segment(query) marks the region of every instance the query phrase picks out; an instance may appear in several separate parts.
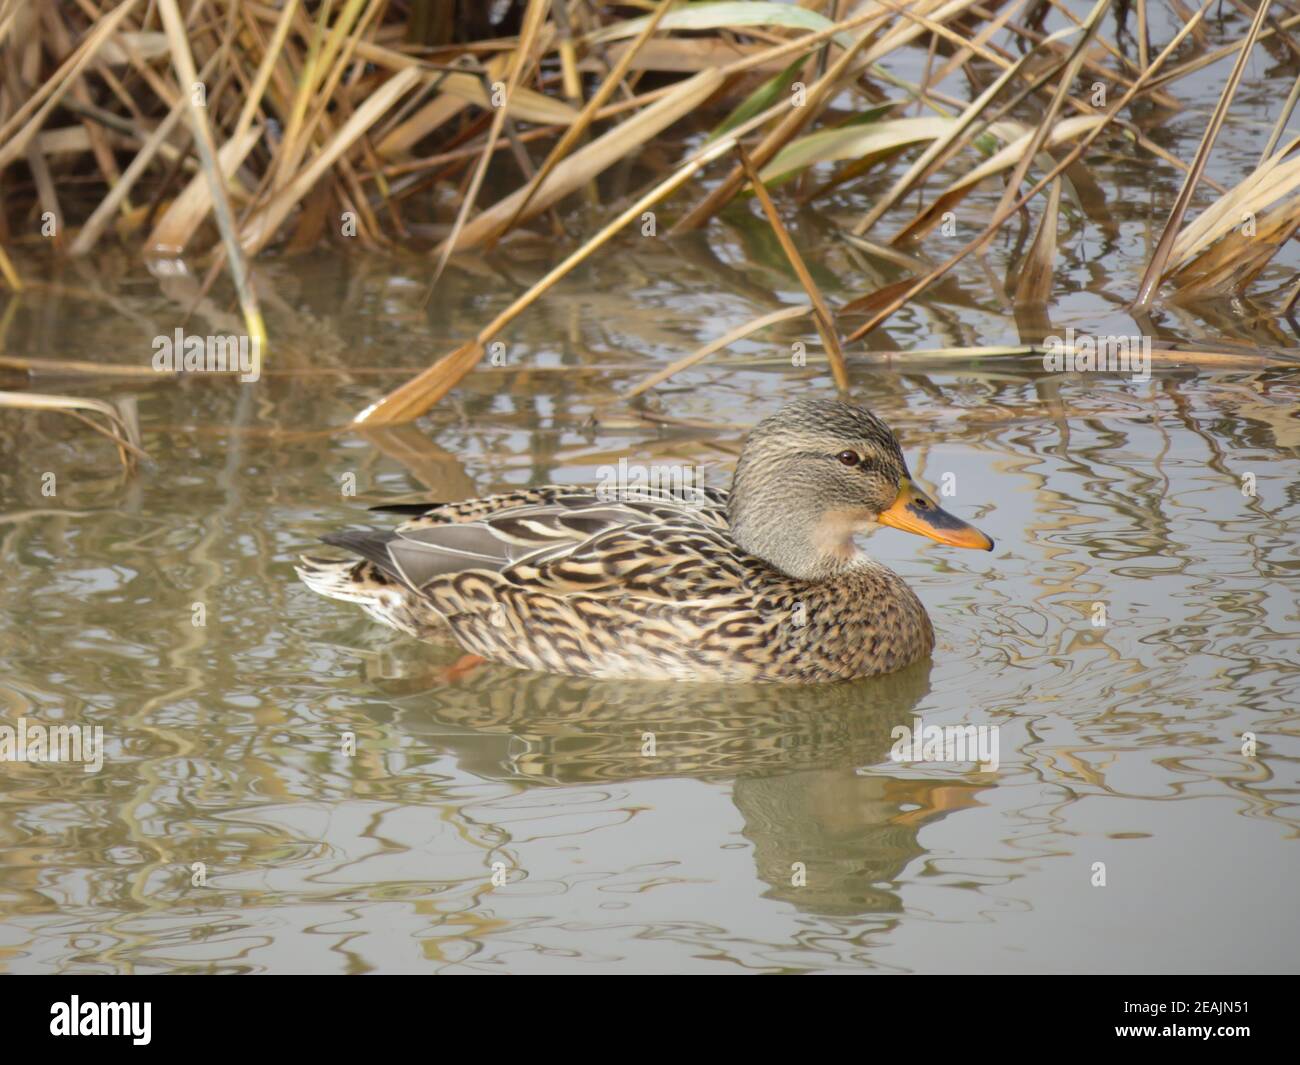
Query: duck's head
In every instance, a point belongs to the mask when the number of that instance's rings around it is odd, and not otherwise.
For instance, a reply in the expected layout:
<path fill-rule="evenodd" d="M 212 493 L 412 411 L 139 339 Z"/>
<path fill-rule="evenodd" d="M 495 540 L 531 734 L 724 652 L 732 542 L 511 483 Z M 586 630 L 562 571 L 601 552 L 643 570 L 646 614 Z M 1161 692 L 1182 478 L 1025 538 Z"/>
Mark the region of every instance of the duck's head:
<path fill-rule="evenodd" d="M 824 581 L 860 563 L 863 556 L 853 543 L 854 536 L 884 525 L 920 534 L 947 545 L 992 550 L 993 540 L 940 508 L 912 479 L 897 440 L 885 424 L 867 410 L 834 400 L 811 399 L 794 401 L 753 428 L 735 471 L 727 509 L 733 537 L 740 547 L 793 578 Z"/>

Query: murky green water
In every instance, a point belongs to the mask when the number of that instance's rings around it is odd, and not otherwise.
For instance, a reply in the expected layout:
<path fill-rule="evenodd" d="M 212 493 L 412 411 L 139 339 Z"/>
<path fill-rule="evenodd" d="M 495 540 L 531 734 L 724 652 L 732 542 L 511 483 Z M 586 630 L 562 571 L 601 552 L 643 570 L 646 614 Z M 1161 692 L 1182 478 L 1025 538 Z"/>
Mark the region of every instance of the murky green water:
<path fill-rule="evenodd" d="M 416 644 L 299 585 L 290 566 L 321 532 L 365 519 L 363 505 L 410 493 L 446 500 L 547 481 L 590 483 L 607 462 L 699 462 L 709 483 L 724 485 L 747 428 L 790 396 L 829 391 L 813 342 L 807 369 L 790 368 L 790 343 L 810 337 L 799 322 L 737 346 L 629 407 L 613 391 L 799 292 L 763 224 L 741 210 L 673 246 L 625 237 L 509 331 L 504 366 L 486 366 L 416 426 L 361 437 L 329 431 L 480 325 L 552 262 L 556 248 L 522 242 L 495 256 L 457 261 L 423 312 L 427 260 L 331 254 L 259 264 L 259 282 L 276 345 L 262 381 L 39 379 L 40 390 L 136 399 L 149 464 L 124 478 L 109 444 L 65 417 L 0 411 L 0 722 L 103 726 L 104 767 L 0 762 L 0 970 L 24 972 L 289 971 L 1270 971 L 1296 968 L 1300 755 L 1300 375 L 1290 369 L 1157 367 L 1151 381 L 1046 375 L 1032 362 L 854 364 L 854 396 L 893 425 L 921 482 L 956 488 L 945 503 L 998 540 L 993 554 L 953 551 L 886 529 L 868 547 L 916 587 L 940 634 L 933 662 L 891 678 L 812 690 L 602 683 L 484 668 L 464 678 L 444 673 L 457 654 Z M 0 315 L 4 353 L 149 365 L 151 338 L 173 330 L 198 292 L 191 277 L 151 277 L 120 251 L 85 264 L 21 263 L 40 283 Z M 1137 328 L 1123 311 L 1178 182 L 1133 159 L 1099 154 L 1109 229 L 1080 215 L 1063 240 L 1052 326 L 1127 333 Z M 1019 329 L 992 285 L 1012 256 L 1009 238 L 872 339 L 877 349 L 1016 343 Z M 830 297 L 838 303 L 888 280 L 827 234 L 866 204 L 859 189 L 791 219 Z M 1293 347 L 1294 327 L 1239 304 L 1157 311 L 1150 330 L 1163 339 Z M 891 760 L 892 728 L 924 724 L 998 726 L 999 769 Z M 1212 175 L 1248 165 L 1277 96 L 1249 84 Z M 1151 134 L 1188 157 L 1204 114 L 1153 120 Z M 200 301 L 190 331 L 238 332 L 226 291 Z M 646 176 L 621 170 L 601 185 L 608 199 Z M 969 200 L 975 221 L 998 200 L 993 187 Z M 1262 280 L 1289 282 L 1286 255 Z"/>

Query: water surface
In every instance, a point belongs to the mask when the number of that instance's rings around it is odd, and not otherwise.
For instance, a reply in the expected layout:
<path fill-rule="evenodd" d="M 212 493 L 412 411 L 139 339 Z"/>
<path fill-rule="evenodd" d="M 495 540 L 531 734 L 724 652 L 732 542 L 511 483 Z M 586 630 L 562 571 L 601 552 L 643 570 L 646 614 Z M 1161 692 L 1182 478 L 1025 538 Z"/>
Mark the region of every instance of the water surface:
<path fill-rule="evenodd" d="M 296 583 L 290 564 L 321 532 L 364 518 L 363 503 L 410 493 L 445 499 L 545 481 L 592 483 L 604 462 L 700 461 L 710 482 L 723 485 L 747 427 L 791 394 L 827 393 L 821 375 L 755 367 L 703 370 L 651 405 L 681 420 L 659 424 L 609 403 L 557 352 L 551 372 L 484 372 L 424 422 L 372 438 L 322 432 L 374 397 L 377 374 L 269 375 L 253 386 L 208 378 L 133 386 L 76 381 L 81 391 L 118 394 L 135 386 L 149 465 L 124 479 L 107 444 L 69 421 L 6 412 L 0 426 L 4 614 L 0 618 L 0 718 L 103 725 L 108 759 L 96 775 L 75 766 L 5 764 L 0 802 L 0 934 L 5 968 L 16 971 L 330 971 L 1270 970 L 1294 968 L 1300 559 L 1296 547 L 1300 383 L 1289 371 L 1157 371 L 1152 380 L 1049 378 L 1030 368 L 856 374 L 853 394 L 896 428 L 916 475 L 933 489 L 955 474 L 953 508 L 998 539 L 995 553 L 959 552 L 884 529 L 866 545 L 916 587 L 940 633 L 934 661 L 894 677 L 817 689 L 603 683 L 490 668 L 450 681 L 441 671 L 456 653 L 415 643 Z M 999 726 L 1000 768 L 892 762 L 891 728 L 924 723 Z M 392 276 L 361 260 L 346 269 L 371 348 L 346 354 L 357 365 L 397 361 L 378 341 L 395 319 Z M 42 339 L 65 353 L 115 341 L 103 322 L 63 301 Z M 327 336 L 340 267 L 332 260 L 293 269 Z M 42 472 L 55 473 L 58 494 L 42 496 Z M 344 732 L 357 735 L 356 757 L 340 753 Z M 1094 862 L 1106 863 L 1107 886 L 1093 887 Z M 1245 732 L 1258 736 L 1256 756 L 1242 756 Z M 194 862 L 205 863 L 207 886 L 192 884 Z"/>

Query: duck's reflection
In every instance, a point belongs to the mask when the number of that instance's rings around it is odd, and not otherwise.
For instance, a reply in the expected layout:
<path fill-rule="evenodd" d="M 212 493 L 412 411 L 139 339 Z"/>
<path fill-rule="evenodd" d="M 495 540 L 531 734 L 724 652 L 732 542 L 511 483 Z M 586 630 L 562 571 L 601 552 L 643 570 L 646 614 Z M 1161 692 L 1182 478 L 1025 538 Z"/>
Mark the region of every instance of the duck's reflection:
<path fill-rule="evenodd" d="M 973 805 L 982 785 L 897 778 L 878 773 L 858 774 L 852 768 L 830 767 L 793 773 L 737 778 L 732 797 L 745 822 L 744 834 L 753 842 L 758 875 L 770 886 L 766 895 L 784 900 L 808 912 L 835 915 L 901 911 L 901 898 L 887 886 L 912 861 L 926 852 L 916 837 L 921 826 L 951 811 Z"/>
<path fill-rule="evenodd" d="M 924 850 L 916 839 L 920 826 L 950 811 L 973 805 L 980 785 L 945 779 L 942 783 L 884 773 L 892 744 L 891 729 L 912 723 L 914 710 L 930 688 L 928 662 L 896 674 L 847 684 L 812 687 L 630 683 L 525 673 L 489 665 L 457 679 L 410 693 L 411 682 L 375 679 L 382 687 L 407 689 L 391 701 L 393 726 L 453 753 L 463 769 L 485 779 L 523 779 L 540 784 L 574 784 L 668 777 L 733 780 L 732 795 L 754 849 L 758 873 L 773 896 L 811 912 L 837 915 L 900 910 L 900 899 L 888 886 Z"/>

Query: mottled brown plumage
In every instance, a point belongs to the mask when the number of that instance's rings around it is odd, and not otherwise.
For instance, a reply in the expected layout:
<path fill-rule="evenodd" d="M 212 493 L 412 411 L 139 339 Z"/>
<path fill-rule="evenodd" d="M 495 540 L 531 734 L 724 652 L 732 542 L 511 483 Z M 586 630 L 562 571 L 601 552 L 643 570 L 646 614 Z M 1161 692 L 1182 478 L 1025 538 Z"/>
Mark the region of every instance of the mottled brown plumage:
<path fill-rule="evenodd" d="M 303 558 L 299 576 L 320 594 L 361 604 L 374 618 L 423 639 L 448 629 L 463 648 L 487 659 L 533 670 L 611 678 L 818 683 L 894 672 L 930 654 L 935 638 L 926 610 L 900 577 L 860 552 L 852 538 L 882 522 L 956 545 L 992 549 L 991 540 L 939 509 L 912 481 L 899 446 L 886 426 L 867 411 L 831 400 L 794 401 L 756 427 L 745 445 L 729 494 L 715 490 L 631 489 L 605 499 L 600 492 L 550 486 L 432 507 L 388 533 L 351 531 L 324 538 L 361 556 L 361 562 Z"/>

